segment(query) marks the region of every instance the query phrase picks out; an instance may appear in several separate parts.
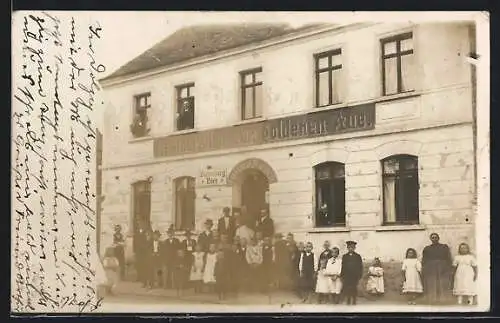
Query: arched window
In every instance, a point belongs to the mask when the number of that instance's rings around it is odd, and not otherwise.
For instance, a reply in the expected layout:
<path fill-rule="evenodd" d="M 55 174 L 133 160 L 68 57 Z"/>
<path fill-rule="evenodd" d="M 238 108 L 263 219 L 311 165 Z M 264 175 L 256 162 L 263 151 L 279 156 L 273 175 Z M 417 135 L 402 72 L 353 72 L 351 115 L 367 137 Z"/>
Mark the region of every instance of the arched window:
<path fill-rule="evenodd" d="M 382 160 L 383 176 L 383 194 L 384 216 L 384 224 L 415 224 L 419 223 L 419 191 L 418 168 L 418 158 L 410 155 L 398 155 L 391 156 Z"/>
<path fill-rule="evenodd" d="M 190 230 L 194 229 L 195 225 L 195 178 L 186 176 L 187 177 L 180 177 L 174 180 L 175 190 L 175 228 L 181 230 L 190 229 Z"/>
<path fill-rule="evenodd" d="M 315 226 L 318 227 L 341 226 L 345 226 L 345 168 L 343 163 L 328 162 L 315 166 L 315 183 L 316 199 Z"/>

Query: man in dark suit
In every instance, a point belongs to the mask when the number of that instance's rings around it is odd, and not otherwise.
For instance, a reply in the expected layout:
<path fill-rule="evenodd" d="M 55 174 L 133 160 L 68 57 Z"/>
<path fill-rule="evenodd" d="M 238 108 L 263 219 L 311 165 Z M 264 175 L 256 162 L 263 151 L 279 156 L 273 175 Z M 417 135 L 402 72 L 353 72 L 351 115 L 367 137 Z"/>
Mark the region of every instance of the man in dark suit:
<path fill-rule="evenodd" d="M 257 229 L 256 231 L 262 232 L 263 239 L 264 238 L 272 238 L 274 235 L 274 221 L 270 218 L 267 210 L 266 209 L 262 209 L 260 213 L 260 218 L 258 222 L 257 223 Z"/>
<path fill-rule="evenodd" d="M 359 254 L 355 252 L 357 242 L 351 241 L 347 241 L 346 243 L 348 251 L 342 258 L 342 266 L 340 275 L 342 279 L 343 285 L 342 293 L 346 300 L 348 305 L 355 305 L 357 300 L 357 291 L 358 283 L 362 276 L 363 270 L 362 258 Z"/>
<path fill-rule="evenodd" d="M 205 228 L 203 232 L 198 236 L 198 243 L 202 248 L 203 252 L 208 252 L 208 249 L 209 245 L 213 240 L 213 234 L 212 232 L 213 222 L 211 219 L 207 219 L 204 224 Z"/>
<path fill-rule="evenodd" d="M 167 239 L 164 240 L 162 244 L 162 256 L 164 263 L 164 269 L 163 273 L 164 279 L 164 288 L 173 288 L 174 271 L 177 259 L 177 250 L 180 249 L 180 241 L 174 237 L 174 228 L 169 228 L 167 232 Z"/>
<path fill-rule="evenodd" d="M 163 282 L 162 281 L 162 271 L 163 267 L 162 250 L 161 234 L 159 230 L 155 230 L 152 237 L 153 237 L 151 254 L 150 261 L 148 264 L 149 282 L 149 287 L 154 287 L 154 285 L 161 286 Z"/>
<path fill-rule="evenodd" d="M 223 215 L 218 221 L 217 231 L 218 231 L 220 235 L 226 235 L 228 239 L 228 242 L 232 242 L 233 239 L 236 231 L 236 225 L 234 217 L 231 216 L 229 207 L 224 207 L 223 210 Z"/>
<path fill-rule="evenodd" d="M 196 240 L 192 238 L 191 231 L 187 228 L 185 234 L 186 239 L 181 242 L 181 248 L 184 252 L 185 260 L 186 258 L 185 265 L 189 267 L 188 269 L 190 270 L 192 265 L 193 257 L 192 255 L 195 250 L 196 244 L 197 244 Z"/>

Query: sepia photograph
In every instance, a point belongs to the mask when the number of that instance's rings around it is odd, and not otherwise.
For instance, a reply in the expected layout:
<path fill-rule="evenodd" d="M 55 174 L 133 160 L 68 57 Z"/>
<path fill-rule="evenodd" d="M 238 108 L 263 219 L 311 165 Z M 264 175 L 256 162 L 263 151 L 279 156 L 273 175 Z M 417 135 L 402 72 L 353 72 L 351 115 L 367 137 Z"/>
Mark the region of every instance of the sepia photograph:
<path fill-rule="evenodd" d="M 489 107 L 489 15 L 482 12 L 220 12 L 17 11 L 13 13 L 11 193 L 12 199 L 11 313 L 225 313 L 308 312 L 341 313 L 384 312 L 484 312 L 490 310 Z"/>

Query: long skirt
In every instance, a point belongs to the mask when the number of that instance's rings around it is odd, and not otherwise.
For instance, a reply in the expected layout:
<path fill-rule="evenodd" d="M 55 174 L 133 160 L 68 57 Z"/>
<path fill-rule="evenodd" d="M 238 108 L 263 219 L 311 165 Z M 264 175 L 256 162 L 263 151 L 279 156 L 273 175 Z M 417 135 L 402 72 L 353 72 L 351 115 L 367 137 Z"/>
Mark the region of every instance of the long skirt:
<path fill-rule="evenodd" d="M 451 277 L 448 262 L 439 260 L 432 260 L 427 263 L 423 269 L 423 274 L 424 292 L 426 296 L 428 303 L 431 304 L 441 303 L 446 300 L 449 296 L 451 289 Z"/>

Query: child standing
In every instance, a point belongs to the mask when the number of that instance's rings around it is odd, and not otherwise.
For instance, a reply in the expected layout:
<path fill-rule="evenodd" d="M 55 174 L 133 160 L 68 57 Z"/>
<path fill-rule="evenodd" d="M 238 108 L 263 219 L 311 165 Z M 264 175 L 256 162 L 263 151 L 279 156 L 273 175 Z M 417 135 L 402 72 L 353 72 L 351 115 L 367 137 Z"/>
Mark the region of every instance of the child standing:
<path fill-rule="evenodd" d="M 317 269 L 317 262 L 314 255 L 313 251 L 313 245 L 310 241 L 305 246 L 305 250 L 301 253 L 298 266 L 299 268 L 299 280 L 300 292 L 302 299 L 303 304 L 308 301 L 311 293 L 314 289 L 314 275 Z"/>
<path fill-rule="evenodd" d="M 180 295 L 185 288 L 187 281 L 189 273 L 189 260 L 188 256 L 183 249 L 178 249 L 176 253 L 176 261 L 174 266 L 174 270 L 173 277 L 174 285 L 177 291 L 177 294 Z"/>
<path fill-rule="evenodd" d="M 195 247 L 195 250 L 192 255 L 192 265 L 190 275 L 190 280 L 193 284 L 195 293 L 198 293 L 202 291 L 203 272 L 205 254 L 203 251 L 203 245 L 198 243 Z"/>
<path fill-rule="evenodd" d="M 366 287 L 366 291 L 371 295 L 376 296 L 380 296 L 384 294 L 384 276 L 383 278 L 384 271 L 381 262 L 379 258 L 375 258 L 373 264 L 369 267 L 368 272 L 368 278 Z"/>
<path fill-rule="evenodd" d="M 414 248 L 407 249 L 405 258 L 403 262 L 402 267 L 403 285 L 402 292 L 408 296 L 408 304 L 415 305 L 417 296 L 423 293 L 422 276 L 421 278 L 422 267 L 421 262 L 417 258 L 417 253 Z"/>
<path fill-rule="evenodd" d="M 342 266 L 341 258 L 339 256 L 339 252 L 340 254 L 339 248 L 335 247 L 332 250 L 332 257 L 328 260 L 324 274 L 329 278 L 329 291 L 333 299 L 331 300 L 337 305 L 340 301 L 340 296 L 342 289 L 342 281 L 340 277 Z"/>
<path fill-rule="evenodd" d="M 106 286 L 106 290 L 108 294 L 112 295 L 117 282 L 118 282 L 120 274 L 120 265 L 118 260 L 115 256 L 115 247 L 107 247 L 105 253 L 103 261 L 103 265 L 106 275 L 108 283 Z"/>
<path fill-rule="evenodd" d="M 469 245 L 465 243 L 461 243 L 458 250 L 459 254 L 455 258 L 453 264 L 455 269 L 454 280 L 453 294 L 457 296 L 457 301 L 460 306 L 463 302 L 463 297 L 468 297 L 467 304 L 470 305 L 474 304 L 474 297 L 476 293 L 477 265 L 475 257 L 471 254 Z"/>
<path fill-rule="evenodd" d="M 212 242 L 209 246 L 209 248 L 208 252 L 205 257 L 203 273 L 203 282 L 208 286 L 209 292 L 213 292 L 214 290 L 214 286 L 216 282 L 215 273 L 215 265 L 217 261 L 216 245 Z"/>
<path fill-rule="evenodd" d="M 321 305 L 322 304 L 326 303 L 328 296 L 330 292 L 330 278 L 326 273 L 326 267 L 328 262 L 328 258 L 321 258 L 319 261 L 319 266 L 317 275 L 316 286 L 315 292 L 318 294 L 318 301 Z"/>

